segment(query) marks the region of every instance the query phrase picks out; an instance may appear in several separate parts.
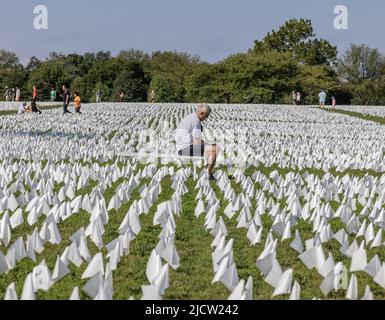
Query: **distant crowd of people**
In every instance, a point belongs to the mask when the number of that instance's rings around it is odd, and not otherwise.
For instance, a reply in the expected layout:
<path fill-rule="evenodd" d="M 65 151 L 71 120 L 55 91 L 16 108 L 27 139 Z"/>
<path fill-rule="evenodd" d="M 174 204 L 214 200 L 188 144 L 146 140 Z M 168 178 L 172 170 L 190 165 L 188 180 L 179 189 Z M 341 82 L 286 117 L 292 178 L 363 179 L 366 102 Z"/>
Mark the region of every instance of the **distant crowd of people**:
<path fill-rule="evenodd" d="M 327 97 L 327 93 L 325 91 L 321 91 L 318 95 L 319 101 L 319 105 L 321 109 L 324 109 L 326 104 Z M 301 105 L 302 103 L 301 98 L 301 94 L 302 93 L 293 91 L 292 94 L 292 101 L 293 105 Z M 336 107 L 337 103 L 335 96 L 332 96 L 330 100 L 331 105 L 334 109 Z"/>
<path fill-rule="evenodd" d="M 82 101 L 79 93 L 75 91 L 72 97 L 71 93 L 66 85 L 62 85 L 60 96 L 63 102 L 63 114 L 67 114 L 71 113 L 68 108 L 73 98 L 74 108 L 76 114 L 81 114 L 81 105 Z M 35 84 L 32 89 L 31 99 L 29 104 L 26 102 L 22 102 L 19 106 L 17 112 L 18 114 L 31 113 L 35 113 L 42 114 L 41 110 L 37 103 L 39 97 L 38 92 L 38 88 Z M 21 97 L 19 89 L 15 90 L 15 97 L 13 97 L 13 90 L 9 90 L 7 86 L 5 95 L 6 97 L 6 101 L 21 101 L 20 97 Z M 56 102 L 58 93 L 56 89 L 53 87 L 51 87 L 50 96 L 50 102 Z M 100 90 L 99 90 L 99 95 L 101 98 Z"/>
<path fill-rule="evenodd" d="M 6 86 L 5 89 L 5 94 L 4 92 L 5 100 L 8 102 L 20 101 L 21 95 L 21 91 L 20 89 L 16 87 L 17 88 L 8 88 L 8 86 Z"/>
<path fill-rule="evenodd" d="M 73 96 L 70 92 L 68 86 L 64 84 L 61 89 L 60 93 L 52 86 L 49 94 L 51 103 L 58 100 L 59 96 L 63 103 L 63 114 L 73 113 L 68 109 L 72 99 L 74 104 L 74 112 L 77 114 L 81 114 L 81 105 L 82 101 L 79 92 L 73 92 Z M 31 101 L 29 105 L 25 102 L 21 103 L 18 109 L 18 114 L 29 113 L 37 113 L 41 114 L 42 112 L 37 103 L 39 96 L 37 84 L 32 87 Z M 7 101 L 21 101 L 20 89 L 10 89 L 6 86 L 5 96 Z M 102 101 L 103 94 L 101 90 L 97 89 L 95 93 L 95 99 L 96 103 L 101 103 Z M 121 90 L 118 96 L 120 102 L 124 102 L 125 94 Z M 153 90 L 150 95 L 151 101 L 155 103 L 155 93 Z"/>
<path fill-rule="evenodd" d="M 77 114 L 81 114 L 81 105 L 82 101 L 79 92 L 75 91 L 72 95 L 67 86 L 64 84 L 61 89 L 61 93 L 59 95 L 63 102 L 63 114 L 67 114 L 71 113 L 68 108 L 72 99 L 74 103 L 74 112 Z M 37 85 L 33 85 L 31 102 L 28 106 L 24 101 L 19 107 L 18 114 L 29 113 L 29 112 L 42 114 L 42 112 L 37 104 L 38 96 L 38 90 Z M 7 101 L 21 101 L 21 92 L 19 88 L 11 88 L 6 87 L 4 95 Z M 302 97 L 300 92 L 292 91 L 292 101 L 293 105 L 302 105 Z M 318 95 L 320 108 L 324 109 L 326 104 L 327 94 L 325 91 L 321 91 Z M 53 102 L 57 101 L 58 93 L 53 85 L 50 92 L 50 101 Z M 102 102 L 102 97 L 103 95 L 101 89 L 96 89 L 95 98 L 96 103 Z M 156 99 L 155 91 L 153 89 L 150 94 L 150 102 L 155 103 Z M 125 93 L 121 90 L 118 96 L 120 102 L 124 102 Z M 330 102 L 331 106 L 335 108 L 337 104 L 335 96 L 332 96 Z"/>

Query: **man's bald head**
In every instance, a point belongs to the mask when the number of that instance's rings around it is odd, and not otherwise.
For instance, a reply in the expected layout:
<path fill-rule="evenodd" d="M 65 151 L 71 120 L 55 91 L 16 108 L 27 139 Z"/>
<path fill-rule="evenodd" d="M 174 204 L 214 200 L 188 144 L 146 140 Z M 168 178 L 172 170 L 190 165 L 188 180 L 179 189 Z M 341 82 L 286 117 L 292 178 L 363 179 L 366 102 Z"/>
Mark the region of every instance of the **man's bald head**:
<path fill-rule="evenodd" d="M 207 104 L 202 104 L 198 106 L 196 111 L 199 119 L 202 121 L 204 121 L 209 117 L 211 113 L 211 109 L 209 105 Z"/>

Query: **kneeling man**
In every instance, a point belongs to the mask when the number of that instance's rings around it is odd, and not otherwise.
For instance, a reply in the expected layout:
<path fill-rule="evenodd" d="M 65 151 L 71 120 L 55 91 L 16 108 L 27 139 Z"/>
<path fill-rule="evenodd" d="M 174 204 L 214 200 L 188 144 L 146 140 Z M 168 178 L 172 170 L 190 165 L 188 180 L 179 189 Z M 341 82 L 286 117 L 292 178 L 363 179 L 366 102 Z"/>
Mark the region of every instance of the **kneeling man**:
<path fill-rule="evenodd" d="M 217 156 L 217 145 L 206 145 L 202 138 L 202 133 L 203 129 L 202 122 L 206 120 L 210 115 L 211 109 L 207 104 L 203 104 L 198 106 L 197 110 L 183 119 L 176 130 L 176 145 L 179 155 L 191 157 L 207 157 L 208 161 L 208 171 L 210 180 L 215 180 L 212 174 L 213 168 L 214 168 Z"/>

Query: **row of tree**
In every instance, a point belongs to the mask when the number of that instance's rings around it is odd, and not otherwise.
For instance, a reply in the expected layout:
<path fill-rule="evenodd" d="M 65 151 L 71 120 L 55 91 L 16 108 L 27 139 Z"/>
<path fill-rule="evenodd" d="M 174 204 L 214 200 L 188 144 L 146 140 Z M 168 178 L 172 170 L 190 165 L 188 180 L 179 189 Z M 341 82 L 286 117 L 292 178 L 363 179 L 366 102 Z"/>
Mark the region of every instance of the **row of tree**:
<path fill-rule="evenodd" d="M 277 30 L 267 34 L 265 38 L 255 41 L 254 47 L 246 53 L 235 54 L 217 63 L 211 64 L 185 53 L 171 52 L 155 52 L 151 55 L 135 50 L 122 51 L 115 57 L 109 52 L 87 53 L 83 55 L 52 53 L 43 62 L 32 56 L 27 66 L 23 66 L 14 53 L 0 50 L 0 87 L 19 87 L 22 91 L 22 97 L 29 97 L 33 85 L 37 85 L 40 99 L 48 99 L 52 87 L 59 88 L 64 83 L 80 93 L 84 101 L 90 102 L 95 100 L 97 90 L 101 90 L 104 101 L 118 101 L 120 91 L 125 93 L 125 101 L 142 102 L 150 100 L 150 92 L 155 91 L 156 102 L 194 102 L 227 103 L 291 103 L 292 91 L 301 91 L 304 103 L 313 104 L 317 102 L 318 93 L 323 90 L 336 97 L 339 104 L 385 105 L 385 57 L 376 49 L 371 49 L 364 45 L 353 45 L 339 60 L 337 48 L 324 39 L 317 39 L 310 20 L 302 20 L 291 19 Z"/>

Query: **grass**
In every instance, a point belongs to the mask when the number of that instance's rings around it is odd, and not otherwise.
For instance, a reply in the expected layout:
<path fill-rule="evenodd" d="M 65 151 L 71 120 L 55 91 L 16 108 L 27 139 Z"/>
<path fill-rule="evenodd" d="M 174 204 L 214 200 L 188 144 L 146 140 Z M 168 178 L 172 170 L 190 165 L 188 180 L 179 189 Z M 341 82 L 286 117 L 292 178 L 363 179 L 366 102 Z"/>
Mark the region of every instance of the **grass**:
<path fill-rule="evenodd" d="M 195 187 L 196 183 L 191 177 L 185 182 L 189 192 L 182 197 L 182 217 L 176 217 L 176 230 L 175 245 L 180 257 L 180 267 L 175 271 L 170 268 L 170 287 L 166 292 L 165 299 L 201 299 L 205 300 L 226 299 L 231 292 L 221 283 L 211 284 L 214 275 L 211 254 L 213 250 L 210 246 L 214 238 L 204 227 L 204 214 L 197 219 L 194 215 L 197 191 Z M 140 216 L 142 229 L 137 238 L 131 242 L 129 255 L 121 259 L 118 269 L 114 273 L 114 299 L 141 298 L 141 285 L 148 284 L 145 272 L 148 259 L 159 240 L 160 226 L 152 226 L 153 217 L 159 203 L 170 200 L 175 191 L 170 187 L 172 182 L 169 176 L 161 181 L 162 192 L 149 213 Z M 259 299 L 270 299 L 273 291 L 272 287 L 265 282 L 256 266 L 257 257 L 261 254 L 269 230 L 273 222 L 268 215 L 263 215 L 264 228 L 262 244 L 252 247 L 249 242 L 246 229 L 237 229 L 236 217 L 230 220 L 222 213 L 228 204 L 216 183 L 210 184 L 221 205 L 217 214 L 223 217 L 229 232 L 227 240 L 234 239 L 234 260 L 237 266 L 239 279 L 246 279 L 252 275 L 254 282 L 254 298 Z M 0 299 L 4 297 L 6 287 L 12 282 L 16 282 L 18 295 L 20 296 L 26 275 L 44 259 L 51 271 L 53 270 L 57 255 L 61 255 L 66 246 L 70 244 L 69 237 L 80 228 L 89 224 L 89 213 L 82 211 L 58 225 L 63 240 L 60 245 L 46 244 L 43 253 L 37 256 L 36 264 L 29 259 L 22 260 L 9 274 L 0 276 Z M 294 268 L 294 278 L 302 287 L 301 298 L 310 299 L 323 296 L 319 288 L 322 278 L 316 270 L 308 270 L 298 258 L 298 254 L 290 247 L 291 239 L 278 243 L 277 258 L 284 270 Z M 85 261 L 79 269 L 70 263 L 71 274 L 63 278 L 47 292 L 38 292 L 37 299 L 68 299 L 75 286 L 83 287 L 87 280 L 81 280 L 81 276 L 87 265 Z M 103 239 L 105 244 L 118 237 L 117 229 L 132 203 L 140 198 L 139 191 L 140 187 L 149 183 L 151 179 L 143 179 L 130 198 L 119 210 L 109 212 L 110 218 Z M 384 299 L 384 290 L 373 282 L 372 278 L 361 272 L 357 272 L 360 296 L 368 283 L 377 299 Z M 336 262 L 341 261 L 349 268 L 350 260 L 339 252 L 340 245 L 333 239 L 324 245 L 325 257 L 331 252 Z M 13 231 L 11 244 L 19 237 L 32 232 L 36 227 L 40 228 L 45 218 L 41 217 L 35 226 L 30 227 L 26 224 Z M 295 229 L 300 230 L 303 242 L 314 236 L 311 223 L 301 221 L 292 230 L 293 236 Z M 104 195 L 107 204 L 120 184 L 129 178 L 119 179 L 105 190 Z M 250 176 L 257 170 L 267 175 L 278 168 L 248 168 L 245 174 Z M 377 253 L 381 260 L 385 260 L 385 252 L 380 248 L 368 251 L 368 261 Z M 80 190 L 77 195 L 89 194 L 99 181 L 91 181 L 89 186 Z M 334 233 L 344 226 L 340 220 L 331 220 L 330 224 Z M 237 195 L 243 192 L 241 185 L 231 179 L 231 185 Z M 327 298 L 340 299 L 344 298 L 344 292 L 330 294 Z M 88 240 L 88 245 L 92 255 L 100 251 Z M 338 203 L 330 201 L 334 210 L 338 209 Z M 58 183 L 55 187 L 55 193 L 64 185 Z M 281 169 L 280 174 L 289 173 L 290 169 Z M 252 214 L 256 208 L 255 200 L 252 200 Z M 81 299 L 90 299 L 82 291 Z M 348 171 L 344 173 L 354 176 L 357 172 Z M 1 251 L 5 253 L 7 249 L 1 246 Z M 285 204 L 285 198 L 281 203 L 281 209 Z M 356 214 L 363 208 L 358 206 Z M 260 189 L 259 185 L 255 184 L 256 190 Z"/>
<path fill-rule="evenodd" d="M 336 113 L 342 114 L 354 117 L 361 119 L 378 123 L 382 125 L 385 125 L 385 118 L 383 117 L 376 116 L 372 115 L 367 115 L 357 112 L 344 110 L 338 109 L 325 109 L 327 112 Z"/>

